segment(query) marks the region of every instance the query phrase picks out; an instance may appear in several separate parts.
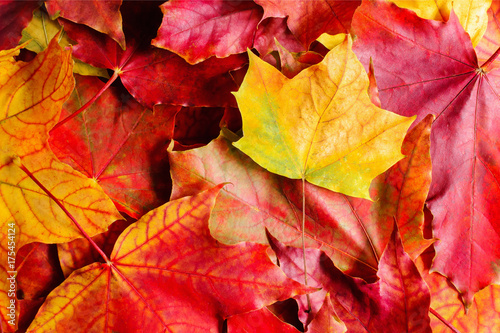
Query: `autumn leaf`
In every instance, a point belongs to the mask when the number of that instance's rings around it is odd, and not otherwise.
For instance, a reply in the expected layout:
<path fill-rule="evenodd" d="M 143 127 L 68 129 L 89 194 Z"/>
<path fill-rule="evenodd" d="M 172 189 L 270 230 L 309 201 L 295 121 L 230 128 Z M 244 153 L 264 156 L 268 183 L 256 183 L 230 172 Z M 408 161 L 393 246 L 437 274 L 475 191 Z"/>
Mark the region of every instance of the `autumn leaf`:
<path fill-rule="evenodd" d="M 286 23 L 286 18 L 280 18 L 271 17 L 264 19 L 259 23 L 255 36 L 253 46 L 260 54 L 261 58 L 270 53 L 277 50 L 276 40 L 290 51 L 297 52 L 305 51 L 304 47 L 290 31 Z"/>
<path fill-rule="evenodd" d="M 475 47 L 481 39 L 487 28 L 487 9 L 492 5 L 492 0 L 483 0 L 479 1 L 473 0 L 424 0 L 413 1 L 403 0 L 390 0 L 400 7 L 409 9 L 415 12 L 420 18 L 444 21 L 448 21 L 452 8 L 464 29 L 469 35 Z"/>
<path fill-rule="evenodd" d="M 349 33 L 352 17 L 354 12 L 361 2 L 356 0 L 352 1 L 343 1 L 323 0 L 301 1 L 273 0 L 256 0 L 255 2 L 264 8 L 264 14 L 263 19 L 270 17 L 278 17 L 283 18 L 288 17 L 287 23 L 291 31 L 302 44 L 306 48 L 323 33 L 337 34 L 338 33 Z"/>
<path fill-rule="evenodd" d="M 409 155 L 373 181 L 371 190 L 375 201 L 353 198 L 309 184 L 305 186 L 306 205 L 305 246 L 322 249 L 335 263 L 339 268 L 351 275 L 373 278 L 377 270 L 378 260 L 389 239 L 394 218 L 399 222 L 406 249 L 415 257 L 432 242 L 423 239 L 421 227 L 424 219 L 422 211 L 430 182 L 429 136 L 432 117 L 428 117 L 405 137 L 402 153 Z M 232 244 L 243 241 L 251 241 L 267 244 L 266 228 L 286 245 L 301 247 L 302 185 L 300 181 L 289 180 L 270 173 L 263 169 L 221 137 L 204 147 L 182 152 L 170 152 L 169 156 L 173 184 L 172 199 L 178 198 L 205 190 L 219 183 L 230 183 L 221 192 L 210 218 L 210 227 L 212 235 L 221 242 Z"/>
<path fill-rule="evenodd" d="M 330 293 L 330 299 L 339 318 L 346 326 L 348 331 L 357 332 L 431 332 L 429 314 L 430 295 L 428 288 L 410 257 L 405 252 L 396 226 L 380 260 L 379 270 L 377 274 L 379 281 L 369 284 L 360 279 L 347 276 L 334 266 L 331 260 L 318 250 L 308 248 L 305 253 L 309 263 L 315 263 L 307 268 L 316 281 L 310 285 L 320 287 Z M 274 240 L 272 245 L 280 261 L 281 267 L 287 275 L 293 278 L 303 276 L 303 250 L 284 246 Z"/>
<path fill-rule="evenodd" d="M 376 107 L 372 105 L 367 94 L 368 80 L 362 67 L 351 50 L 351 39 L 347 36 L 344 43 L 330 51 L 322 62 L 303 71 L 290 81 L 274 68 L 250 53 L 250 67 L 242 85 L 235 95 L 242 115 L 244 136 L 235 145 L 260 165 L 272 172 L 294 179 L 305 179 L 314 184 L 345 194 L 369 199 L 368 189 L 372 179 L 403 157 L 400 152 L 401 143 L 407 130 L 414 118 L 401 117 Z"/>
<path fill-rule="evenodd" d="M 347 331 L 347 327 L 345 325 L 338 317 L 334 309 L 329 293 L 327 293 L 323 304 L 320 309 L 316 314 L 315 317 L 308 326 L 308 333 L 321 333 L 326 332 L 339 333 L 343 333 Z"/>
<path fill-rule="evenodd" d="M 234 106 L 235 102 L 230 92 L 238 88 L 227 71 L 241 68 L 247 61 L 245 55 L 234 55 L 224 59 L 211 58 L 195 66 L 190 65 L 182 58 L 171 52 L 146 45 L 144 40 L 133 38 L 127 41 L 127 49 L 123 50 L 116 42 L 107 36 L 96 32 L 89 28 L 66 21 L 60 20 L 69 36 L 78 43 L 73 48 L 73 55 L 84 62 L 100 68 L 106 68 L 114 71 L 125 87 L 135 99 L 151 110 L 157 104 L 171 104 L 187 106 Z"/>
<path fill-rule="evenodd" d="M 291 325 L 282 321 L 278 318 L 270 311 L 266 307 L 250 312 L 236 315 L 228 318 L 227 322 L 228 332 L 237 333 L 257 332 L 268 333 L 297 333 L 301 332 Z"/>
<path fill-rule="evenodd" d="M 7 304 L 8 277 L 7 272 L 15 269 L 7 265 L 8 255 L 29 242 L 65 242 L 82 236 L 80 231 L 70 218 L 68 213 L 78 220 L 88 233 L 93 234 L 104 231 L 109 224 L 122 217 L 96 183 L 57 160 L 47 144 L 48 132 L 57 120 L 62 105 L 69 95 L 74 85 L 70 52 L 62 50 L 57 43 L 57 35 L 52 41 L 46 51 L 42 52 L 30 63 L 15 62 L 13 56 L 19 52 L 19 48 L 0 52 L 0 65 L 2 69 L 0 80 L 0 141 L 2 145 L 0 152 L 0 190 L 2 194 L 0 202 L 0 222 L 4 230 L 11 229 L 16 231 L 9 239 L 7 232 L 1 234 L 2 243 L 15 242 L 15 248 L 2 247 L 0 252 L 1 268 L 0 299 Z M 2 307 L 2 326 L 6 323 L 6 307 Z M 63 211 L 60 205 L 66 208 L 67 212 Z"/>
<path fill-rule="evenodd" d="M 28 50 L 38 53 L 46 49 L 49 43 L 56 34 L 59 34 L 58 41 L 61 46 L 64 47 L 74 44 L 68 37 L 56 20 L 51 20 L 45 12 L 39 9 L 38 9 L 33 12 L 33 18 L 26 28 L 22 32 L 22 37 L 20 43 L 29 42 L 25 47 Z M 94 67 L 77 59 L 73 59 L 74 61 L 73 72 L 83 75 L 102 76 L 100 77 L 110 78 L 105 69 L 103 69 Z"/>
<path fill-rule="evenodd" d="M 212 56 L 219 58 L 224 58 L 230 55 L 244 52 L 248 48 L 252 48 L 255 32 L 263 13 L 261 8 L 252 1 L 214 0 L 206 0 L 194 2 L 183 0 L 173 0 L 165 3 L 160 6 L 164 15 L 162 24 L 158 31 L 157 37 L 151 41 L 152 45 L 169 50 L 179 55 L 191 64 L 196 64 Z"/>
<path fill-rule="evenodd" d="M 169 198 L 171 182 L 167 174 L 165 178 L 166 156 L 165 150 L 172 136 L 175 114 L 182 108 L 174 106 L 156 106 L 155 111 L 149 110 L 137 102 L 123 89 L 110 87 L 86 111 L 52 130 L 49 142 L 58 158 L 90 178 L 94 179 L 112 199 L 120 210 L 137 219 L 148 211 L 164 203 Z M 105 84 L 95 77 L 85 77 L 77 76 L 75 89 L 67 102 L 63 105 L 62 118 L 66 118 L 78 110 L 100 91 Z"/>
<path fill-rule="evenodd" d="M 490 7 L 487 12 L 488 18 L 488 22 L 487 29 L 483 37 L 480 41 L 475 48 L 479 63 L 485 63 L 496 51 L 500 46 L 499 38 L 500 34 L 500 23 L 498 19 L 500 14 L 500 3 L 497 1 L 493 1 Z M 495 58 L 489 63 L 488 68 L 498 68 L 500 65 L 499 59 Z M 489 74 L 496 76 L 496 71 L 490 71 Z"/>
<path fill-rule="evenodd" d="M 47 0 L 45 3 L 48 12 L 53 19 L 59 16 L 77 23 L 84 24 L 100 32 L 108 35 L 120 45 L 125 50 L 125 36 L 122 29 L 122 17 L 120 12 L 121 0 L 113 0 L 101 1 L 97 0 L 91 1 L 86 0 L 82 1 L 51 0 Z"/>
<path fill-rule="evenodd" d="M 220 244 L 211 237 L 207 225 L 209 215 L 221 186 L 217 187 L 194 196 L 172 201 L 152 211 L 123 232 L 117 241 L 109 262 L 105 264 L 96 263 L 74 272 L 65 282 L 51 293 L 28 330 L 34 332 L 52 331 L 61 332 L 90 332 L 108 330 L 133 332 L 142 330 L 150 332 L 168 331 L 185 331 L 196 332 L 218 330 L 224 318 L 257 309 L 263 306 L 310 290 L 285 277 L 282 271 L 270 261 L 266 253 L 266 246 L 249 243 L 227 246 Z"/>
<path fill-rule="evenodd" d="M 31 19 L 33 11 L 41 5 L 36 1 L 28 1 L 6 0 L 0 2 L 0 16 L 2 19 L 0 22 L 0 50 L 15 48 L 21 38 L 21 32 L 29 23 Z"/>
<path fill-rule="evenodd" d="M 431 326 L 434 333 L 446 333 L 450 332 L 450 325 L 461 332 L 480 333 L 492 333 L 497 332 L 500 325 L 500 286 L 496 285 L 489 286 L 477 293 L 470 307 L 466 313 L 458 292 L 448 282 L 446 278 L 439 274 L 429 272 L 434 254 L 434 251 L 426 251 L 416 260 L 416 264 L 422 276 L 429 287 L 431 294 L 431 307 L 434 311 L 431 317 Z"/>
<path fill-rule="evenodd" d="M 433 237 L 440 240 L 435 244 L 436 252 L 432 270 L 447 276 L 462 294 L 466 305 L 471 304 L 474 293 L 490 284 L 499 282 L 498 270 L 494 267 L 500 256 L 499 218 L 500 212 L 497 202 L 500 197 L 497 141 L 498 131 L 497 110 L 499 106 L 497 70 L 489 67 L 490 61 L 480 66 L 468 35 L 459 23 L 457 17 L 452 13 L 447 23 L 425 20 L 411 12 L 383 2 L 366 2 L 358 9 L 353 20 L 353 27 L 358 37 L 354 50 L 366 67 L 372 57 L 382 106 L 404 116 L 417 115 L 419 120 L 432 112 L 436 117 L 431 138 L 431 154 L 433 162 L 432 183 L 427 203 L 435 218 L 433 224 Z M 386 47 L 379 48 L 381 39 Z M 496 59 L 496 52 L 490 60 Z"/>

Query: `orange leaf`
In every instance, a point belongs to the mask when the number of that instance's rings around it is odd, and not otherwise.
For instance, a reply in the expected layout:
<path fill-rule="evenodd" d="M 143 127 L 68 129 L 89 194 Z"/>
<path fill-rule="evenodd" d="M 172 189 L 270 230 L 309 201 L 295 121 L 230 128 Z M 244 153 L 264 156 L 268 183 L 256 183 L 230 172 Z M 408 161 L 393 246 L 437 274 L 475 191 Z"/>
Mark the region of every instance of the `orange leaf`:
<path fill-rule="evenodd" d="M 50 294 L 29 329 L 34 332 L 99 332 L 108 331 L 131 332 L 162 332 L 167 331 L 198 332 L 217 331 L 223 319 L 236 314 L 251 311 L 291 296 L 311 290 L 287 278 L 281 270 L 271 262 L 266 252 L 267 246 L 250 243 L 242 243 L 232 246 L 222 245 L 210 236 L 208 220 L 216 198 L 222 186 L 220 185 L 194 196 L 171 201 L 145 215 L 135 224 L 126 229 L 118 239 L 108 264 L 96 263 L 74 272 L 67 280 Z"/>
<path fill-rule="evenodd" d="M 111 201 L 93 179 L 89 179 L 65 164 L 60 163 L 47 145 L 48 132 L 58 119 L 62 105 L 72 91 L 74 84 L 72 69 L 71 52 L 63 50 L 57 43 L 57 34 L 45 52 L 39 53 L 33 61 L 28 63 L 14 61 L 13 56 L 17 55 L 22 45 L 12 50 L 0 52 L 0 129 L 0 224 L 4 230 L 1 234 L 0 241 L 2 245 L 0 252 L 0 302 L 7 305 L 9 301 L 7 293 L 9 289 L 7 277 L 15 275 L 15 267 L 8 263 L 9 258 L 14 258 L 16 251 L 25 244 L 36 241 L 53 243 L 69 241 L 83 236 L 67 213 L 61 209 L 61 204 L 79 222 L 82 228 L 92 235 L 105 231 L 108 225 L 121 217 Z M 5 325 L 7 309 L 2 307 L 3 329 L 12 329 L 15 327 Z M 10 241 L 12 246 L 7 248 Z"/>

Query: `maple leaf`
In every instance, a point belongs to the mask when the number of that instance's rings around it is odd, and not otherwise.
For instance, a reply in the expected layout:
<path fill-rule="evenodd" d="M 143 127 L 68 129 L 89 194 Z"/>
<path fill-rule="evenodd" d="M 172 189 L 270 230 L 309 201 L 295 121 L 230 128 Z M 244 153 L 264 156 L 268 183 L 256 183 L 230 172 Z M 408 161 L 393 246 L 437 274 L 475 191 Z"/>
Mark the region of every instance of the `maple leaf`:
<path fill-rule="evenodd" d="M 314 184 L 339 192 L 369 199 L 368 189 L 372 179 L 403 157 L 400 152 L 400 147 L 405 134 L 414 118 L 401 117 L 372 105 L 367 94 L 368 80 L 362 67 L 352 52 L 350 38 L 346 37 L 345 42 L 331 50 L 320 64 L 308 68 L 290 80 L 285 77 L 274 68 L 249 52 L 250 67 L 239 90 L 235 95 L 243 118 L 243 138 L 234 144 L 260 165 L 272 172 L 294 179 L 304 179 Z"/>
<path fill-rule="evenodd" d="M 431 316 L 431 326 L 434 333 L 449 333 L 451 328 L 454 332 L 458 332 L 492 333 L 497 332 L 500 325 L 500 286 L 496 285 L 491 285 L 480 291 L 476 294 L 470 307 L 466 313 L 464 309 L 458 293 L 448 282 L 446 278 L 439 274 L 429 272 L 434 252 L 431 250 L 423 253 L 416 261 L 416 265 L 429 288 L 431 293 L 431 305 L 433 316 Z"/>
<path fill-rule="evenodd" d="M 59 34 L 58 41 L 61 46 L 64 47 L 74 44 L 63 30 L 56 20 L 51 20 L 43 10 L 38 9 L 33 12 L 33 17 L 29 24 L 22 32 L 22 37 L 20 43 L 29 42 L 24 48 L 33 52 L 38 53 L 46 49 L 49 43 L 55 35 Z M 94 67 L 81 61 L 78 59 L 74 59 L 73 72 L 83 75 L 102 76 L 100 77 L 110 78 L 106 70 Z"/>
<path fill-rule="evenodd" d="M 0 141 L 2 145 L 0 152 L 0 190 L 2 194 L 0 202 L 0 223 L 4 229 L 10 228 L 16 232 L 8 238 L 7 232 L 1 234 L 1 241 L 6 245 L 9 240 L 15 242 L 15 248 L 19 248 L 28 243 L 36 241 L 45 242 L 62 242 L 71 240 L 82 236 L 77 225 L 73 224 L 69 214 L 77 218 L 91 235 L 104 231 L 109 223 L 122 218 L 110 200 L 96 183 L 58 160 L 47 145 L 48 131 L 55 124 L 63 103 L 69 95 L 74 85 L 70 52 L 62 50 L 57 43 L 57 35 L 49 45 L 48 49 L 40 53 L 31 63 L 15 62 L 12 56 L 17 55 L 21 46 L 11 50 L 0 52 L 0 65 L 2 69 L 0 81 Z M 8 266 L 8 254 L 16 251 L 12 248 L 2 247 L 0 252 L 2 281 L 0 285 L 0 297 L 7 305 L 7 271 L 13 271 L 13 267 Z M 2 324 L 5 329 L 6 307 L 2 311 Z"/>
<path fill-rule="evenodd" d="M 403 145 L 403 152 L 409 155 L 372 182 L 373 202 L 363 199 L 353 198 L 308 184 L 305 188 L 306 204 L 305 246 L 323 249 L 341 269 L 349 274 L 369 278 L 375 275 L 378 260 L 389 239 L 394 216 L 399 223 L 405 244 L 413 256 L 417 256 L 431 242 L 422 238 L 421 227 L 424 217 L 422 211 L 430 183 L 430 170 L 429 141 L 431 116 L 408 133 Z M 298 247 L 302 244 L 299 218 L 302 212 L 302 194 L 300 181 L 289 180 L 270 173 L 260 167 L 248 157 L 232 146 L 228 140 L 221 137 L 204 147 L 182 152 L 169 152 L 173 186 L 172 199 L 194 194 L 220 183 L 230 183 L 221 193 L 211 214 L 210 227 L 213 236 L 220 241 L 229 244 L 245 241 L 268 243 L 265 228 L 284 243 Z"/>
<path fill-rule="evenodd" d="M 320 287 L 330 293 L 330 299 L 339 318 L 346 326 L 348 331 L 357 332 L 431 332 L 429 314 L 430 295 L 428 288 L 410 257 L 405 253 L 396 225 L 389 241 L 381 258 L 378 273 L 379 281 L 369 284 L 360 279 L 347 276 L 334 266 L 331 260 L 318 250 L 312 249 L 306 249 L 306 255 L 310 274 L 314 279 L 311 286 Z M 288 276 L 293 278 L 302 277 L 304 273 L 302 266 L 303 254 L 302 250 L 285 246 L 273 239 L 271 244 L 279 259 L 281 267 Z"/>
<path fill-rule="evenodd" d="M 480 41 L 475 48 L 479 63 L 483 63 L 487 62 L 490 58 L 492 54 L 496 52 L 500 46 L 499 38 L 500 36 L 500 24 L 499 20 L 500 10 L 500 3 L 497 1 L 493 1 L 490 7 L 487 12 L 488 18 L 488 22 L 487 29 L 483 37 Z M 500 65 L 498 58 L 494 58 L 492 62 L 488 63 L 490 68 L 498 68 Z M 496 76 L 496 71 L 490 72 L 488 74 Z"/>
<path fill-rule="evenodd" d="M 416 1 L 400 0 L 390 0 L 400 7 L 409 9 L 415 12 L 418 16 L 422 18 L 435 20 L 448 21 L 452 9 L 457 16 L 461 24 L 472 39 L 473 46 L 476 46 L 481 39 L 487 28 L 487 9 L 492 5 L 492 0 L 483 0 L 479 1 L 473 0 L 442 0 L 438 1 L 432 0 L 420 0 Z"/>
<path fill-rule="evenodd" d="M 169 50 L 179 55 L 191 64 L 196 64 L 212 56 L 223 58 L 233 54 L 241 53 L 252 47 L 256 29 L 262 16 L 262 9 L 252 1 L 216 0 L 202 0 L 195 3 L 184 0 L 173 0 L 165 3 L 160 6 L 164 15 L 162 24 L 158 30 L 158 36 L 151 41 L 152 45 Z"/>
<path fill-rule="evenodd" d="M 350 29 L 351 21 L 354 12 L 361 3 L 361 1 L 350 1 L 316 0 L 309 1 L 267 0 L 255 0 L 255 2 L 264 8 L 264 14 L 263 19 L 270 17 L 279 17 L 283 18 L 288 17 L 287 24 L 292 32 L 305 48 L 309 48 L 310 44 L 323 33 L 337 34 L 338 33 L 348 33 Z"/>
<path fill-rule="evenodd" d="M 2 19 L 0 23 L 0 50 L 15 48 L 21 38 L 21 32 L 29 23 L 31 19 L 33 11 L 41 5 L 35 1 L 4 0 L 0 2 L 0 16 Z"/>
<path fill-rule="evenodd" d="M 114 40 L 87 27 L 60 19 L 59 21 L 72 39 L 79 43 L 73 47 L 73 56 L 96 67 L 112 69 L 125 87 L 135 99 L 145 106 L 151 109 L 157 104 L 171 104 L 187 106 L 234 106 L 235 102 L 230 92 L 238 89 L 228 72 L 242 67 L 247 61 L 245 55 L 234 55 L 224 59 L 211 58 L 195 66 L 189 64 L 179 56 L 166 50 L 159 49 L 149 45 L 143 45 L 145 41 L 137 38 L 133 38 L 127 41 L 127 49 L 123 50 Z"/>
<path fill-rule="evenodd" d="M 122 27 L 122 17 L 120 12 L 121 0 L 111 0 L 103 1 L 95 0 L 91 1 L 87 0 L 83 1 L 48 0 L 44 3 L 52 19 L 58 17 L 62 17 L 77 23 L 84 24 L 100 32 L 108 35 L 120 45 L 125 50 L 125 36 Z"/>
<path fill-rule="evenodd" d="M 435 218 L 433 225 L 433 236 L 440 240 L 435 244 L 436 254 L 432 269 L 448 277 L 461 293 L 467 307 L 471 304 L 474 293 L 490 284 L 499 282 L 499 271 L 494 267 L 500 256 L 500 249 L 497 245 L 500 241 L 500 210 L 496 203 L 500 198 L 497 140 L 499 130 L 496 111 L 499 107 L 497 70 L 489 67 L 490 61 L 479 65 L 469 37 L 460 25 L 456 16 L 452 12 L 447 23 L 421 19 L 411 12 L 383 2 L 365 2 L 357 11 L 353 20 L 353 27 L 358 37 L 354 50 L 365 65 L 373 58 L 381 102 L 383 107 L 403 115 L 417 115 L 420 119 L 429 113 L 436 114 L 431 139 L 431 154 L 433 161 L 432 183 L 427 203 Z M 379 48 L 381 39 L 386 47 Z"/>
<path fill-rule="evenodd" d="M 242 243 L 232 246 L 222 245 L 210 236 L 207 221 L 221 185 L 194 196 L 172 201 L 150 212 L 124 231 L 117 241 L 109 262 L 105 264 L 96 263 L 74 272 L 67 280 L 50 294 L 29 329 L 33 332 L 45 331 L 68 332 L 90 332 L 108 330 L 133 332 L 141 330 L 151 332 L 171 330 L 196 332 L 218 330 L 223 318 L 257 309 L 278 300 L 311 290 L 286 277 L 280 269 L 270 261 L 266 253 L 267 246 L 249 243 Z"/>
<path fill-rule="evenodd" d="M 164 176 L 166 153 L 162 154 L 172 137 L 175 114 L 182 108 L 174 106 L 156 106 L 154 113 L 135 101 L 126 91 L 111 86 L 84 112 L 62 125 L 57 125 L 51 132 L 49 143 L 59 159 L 96 181 L 111 198 L 120 210 L 135 218 L 164 203 L 169 196 L 171 183 L 169 177 Z M 101 90 L 105 84 L 96 78 L 76 76 L 76 87 L 69 99 L 63 106 L 62 117 L 66 118 L 78 110 Z"/>
<path fill-rule="evenodd" d="M 307 333 L 321 333 L 325 332 L 340 333 L 346 332 L 347 328 L 343 322 L 339 319 L 334 309 L 329 293 L 326 293 L 325 299 L 323 304 L 317 313 L 315 314 L 315 318 L 309 323 Z"/>

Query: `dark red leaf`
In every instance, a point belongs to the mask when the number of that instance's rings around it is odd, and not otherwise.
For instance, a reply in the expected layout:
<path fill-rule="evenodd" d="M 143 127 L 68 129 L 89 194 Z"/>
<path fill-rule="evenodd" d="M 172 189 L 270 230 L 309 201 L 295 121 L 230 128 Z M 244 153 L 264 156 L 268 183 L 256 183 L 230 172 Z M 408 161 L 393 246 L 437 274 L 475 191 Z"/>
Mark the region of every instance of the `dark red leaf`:
<path fill-rule="evenodd" d="M 0 3 L 0 50 L 9 49 L 13 48 L 18 44 L 22 37 L 21 32 L 27 26 L 31 20 L 33 15 L 33 11 L 39 7 L 40 5 L 38 1 L 1 0 Z"/>

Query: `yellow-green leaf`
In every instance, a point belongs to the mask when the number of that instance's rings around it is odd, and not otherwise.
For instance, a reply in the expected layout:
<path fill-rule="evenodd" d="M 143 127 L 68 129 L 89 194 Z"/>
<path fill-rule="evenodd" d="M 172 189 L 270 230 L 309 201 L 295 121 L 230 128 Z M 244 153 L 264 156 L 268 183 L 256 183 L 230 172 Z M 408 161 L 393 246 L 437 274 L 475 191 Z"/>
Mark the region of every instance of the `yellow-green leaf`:
<path fill-rule="evenodd" d="M 249 52 L 250 66 L 239 91 L 235 94 L 243 119 L 243 138 L 234 144 L 259 164 L 270 171 L 294 179 L 305 179 L 314 184 L 352 196 L 369 198 L 368 190 L 371 180 L 402 158 L 401 145 L 407 130 L 415 118 L 403 117 L 374 106 L 370 101 L 367 91 L 369 85 L 367 74 L 351 49 L 352 42 L 348 35 L 344 41 L 330 51 L 322 62 L 303 71 L 292 79 L 288 79 L 273 67 Z"/>
<path fill-rule="evenodd" d="M 448 20 L 452 9 L 458 17 L 461 24 L 470 36 L 474 47 L 478 44 L 486 30 L 488 22 L 487 10 L 491 7 L 492 0 L 391 0 L 399 7 L 409 9 L 415 12 L 420 18 L 444 21 Z"/>
<path fill-rule="evenodd" d="M 61 34 L 59 36 L 58 41 L 61 46 L 68 46 L 74 44 L 74 43 L 63 30 L 56 20 L 51 20 L 46 13 L 38 9 L 34 11 L 32 20 L 26 28 L 22 32 L 22 38 L 20 43 L 28 42 L 25 49 L 38 53 L 46 49 L 49 43 L 56 34 L 62 30 Z M 73 72 L 78 74 L 92 76 L 98 76 L 108 78 L 110 78 L 106 70 L 101 68 L 96 68 L 77 59 L 74 59 L 75 63 L 74 62 Z"/>

